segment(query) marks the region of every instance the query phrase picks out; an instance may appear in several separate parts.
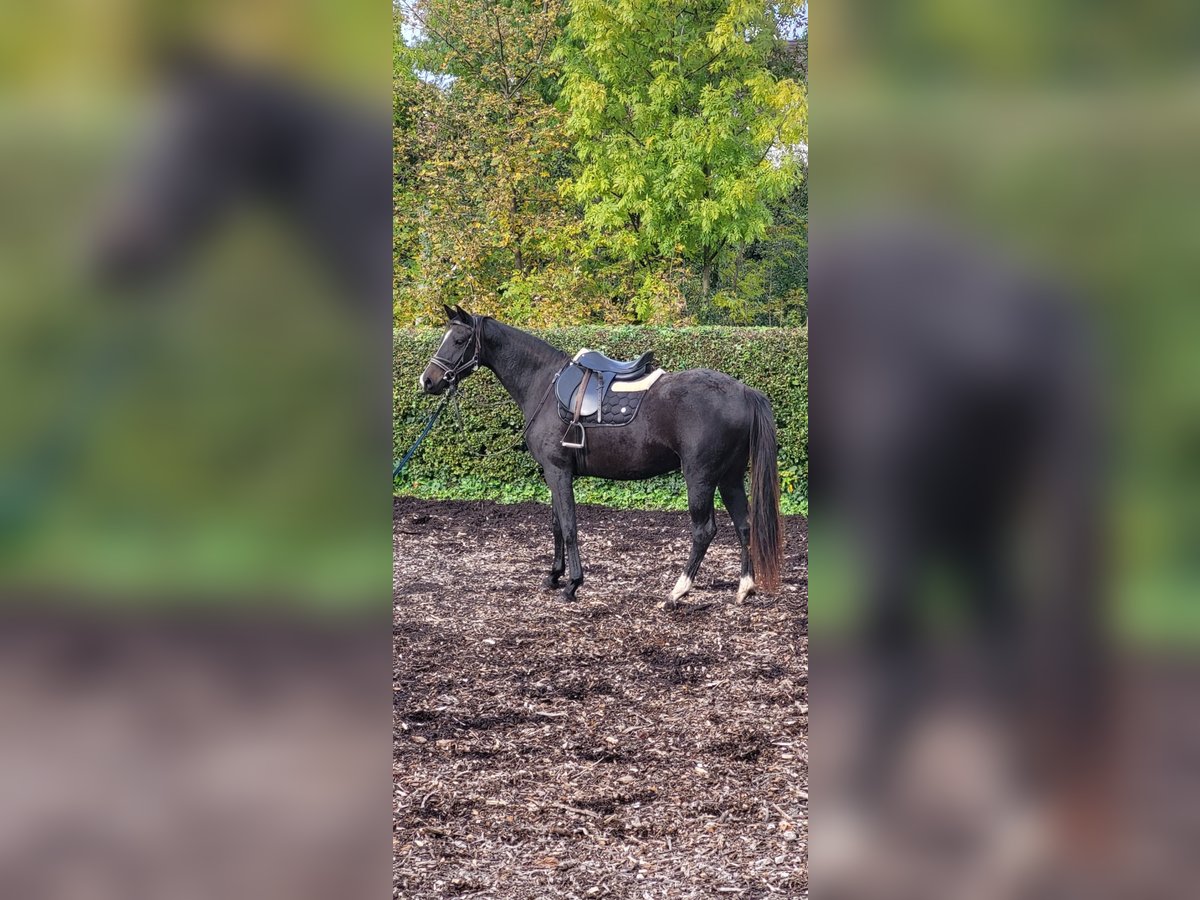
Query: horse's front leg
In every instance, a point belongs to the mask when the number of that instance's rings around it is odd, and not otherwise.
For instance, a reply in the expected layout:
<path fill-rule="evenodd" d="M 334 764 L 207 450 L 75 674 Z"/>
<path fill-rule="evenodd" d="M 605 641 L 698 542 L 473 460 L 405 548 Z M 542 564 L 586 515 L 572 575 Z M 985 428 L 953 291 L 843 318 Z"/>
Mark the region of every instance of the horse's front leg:
<path fill-rule="evenodd" d="M 550 573 L 543 583 L 547 589 L 558 589 L 561 584 L 561 577 L 565 571 L 564 542 L 563 534 L 557 511 L 552 506 L 552 524 L 554 543 L 554 554 Z"/>
<path fill-rule="evenodd" d="M 546 481 L 551 490 L 554 515 L 558 525 L 566 558 L 566 565 L 570 578 L 570 582 L 563 592 L 563 599 L 574 600 L 577 589 L 584 582 L 577 537 L 575 502 L 573 492 L 573 475 L 568 471 L 546 469 Z"/>

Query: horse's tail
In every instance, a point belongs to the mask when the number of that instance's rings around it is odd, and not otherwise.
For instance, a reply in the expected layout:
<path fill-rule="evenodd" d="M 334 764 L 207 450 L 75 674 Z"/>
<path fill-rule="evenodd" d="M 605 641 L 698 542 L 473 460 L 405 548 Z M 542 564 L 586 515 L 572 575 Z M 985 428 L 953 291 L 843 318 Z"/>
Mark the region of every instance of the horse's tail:
<path fill-rule="evenodd" d="M 752 389 L 748 389 L 752 410 L 750 439 L 751 497 L 750 553 L 756 581 L 761 588 L 770 592 L 778 587 L 784 539 L 780 515 L 780 491 L 777 462 L 778 446 L 776 427 L 770 402 L 765 395 Z"/>

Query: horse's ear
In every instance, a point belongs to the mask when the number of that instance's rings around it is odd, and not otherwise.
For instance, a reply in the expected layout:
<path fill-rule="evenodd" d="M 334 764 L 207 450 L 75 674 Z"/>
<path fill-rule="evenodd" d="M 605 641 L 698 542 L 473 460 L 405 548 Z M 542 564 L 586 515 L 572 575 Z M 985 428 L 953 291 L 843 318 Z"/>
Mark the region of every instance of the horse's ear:
<path fill-rule="evenodd" d="M 447 321 L 451 321 L 455 319 L 455 314 L 453 310 L 447 305 L 443 304 L 442 307 L 445 312 L 446 317 Z"/>
<path fill-rule="evenodd" d="M 457 316 L 461 321 L 468 322 L 471 320 L 471 316 L 459 304 L 455 304 L 454 310 Z"/>

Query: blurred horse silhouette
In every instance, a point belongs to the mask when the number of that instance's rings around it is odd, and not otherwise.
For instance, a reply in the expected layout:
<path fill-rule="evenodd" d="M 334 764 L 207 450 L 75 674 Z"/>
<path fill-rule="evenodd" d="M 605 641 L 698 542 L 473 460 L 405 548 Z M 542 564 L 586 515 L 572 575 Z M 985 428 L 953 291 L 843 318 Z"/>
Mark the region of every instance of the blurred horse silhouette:
<path fill-rule="evenodd" d="M 95 250 L 96 272 L 112 285 L 131 285 L 177 268 L 202 239 L 220 227 L 239 203 L 261 202 L 278 211 L 301 234 L 353 304 L 381 310 L 390 297 L 391 261 L 390 133 L 387 123 L 285 76 L 259 69 L 235 66 L 197 49 L 177 49 L 163 55 L 161 104 L 143 143 L 130 157 L 127 174 L 110 190 L 110 199 L 101 212 Z"/>
<path fill-rule="evenodd" d="M 883 794 L 932 688 L 928 649 L 934 634 L 929 607 L 930 568 L 940 566 L 958 582 L 959 607 L 975 637 L 966 660 L 983 660 L 981 703 L 1014 739 L 1012 752 L 1034 780 L 1088 793 L 1089 763 L 1100 749 L 1106 691 L 1099 588 L 1102 534 L 1103 419 L 1096 347 L 1085 318 L 1062 288 L 943 231 L 907 222 L 844 229 L 814 240 L 811 275 L 812 505 L 818 517 L 831 511 L 844 524 L 862 582 L 861 656 L 868 673 L 868 732 L 854 766 L 855 789 L 868 804 Z"/>
<path fill-rule="evenodd" d="M 206 51 L 186 47 L 161 53 L 157 107 L 143 140 L 129 153 L 93 219 L 87 277 L 117 295 L 186 271 L 203 243 L 231 222 L 239 206 L 260 204 L 277 212 L 328 276 L 332 295 L 366 345 L 378 340 L 378 353 L 359 353 L 359 358 L 379 361 L 380 402 L 387 382 L 388 329 L 380 326 L 389 321 L 391 272 L 390 132 L 386 121 L 287 76 L 251 66 L 231 64 Z M 161 321 L 147 308 L 132 315 L 107 315 L 78 359 L 65 363 L 73 370 L 61 409 L 0 478 L 0 540 L 22 536 L 76 464 L 119 390 L 137 376 L 147 351 L 162 342 Z M 386 420 L 381 416 L 372 425 L 380 447 L 391 445 Z M 255 286 L 245 296 L 271 299 Z M 215 346 L 214 357 L 228 350 Z"/>

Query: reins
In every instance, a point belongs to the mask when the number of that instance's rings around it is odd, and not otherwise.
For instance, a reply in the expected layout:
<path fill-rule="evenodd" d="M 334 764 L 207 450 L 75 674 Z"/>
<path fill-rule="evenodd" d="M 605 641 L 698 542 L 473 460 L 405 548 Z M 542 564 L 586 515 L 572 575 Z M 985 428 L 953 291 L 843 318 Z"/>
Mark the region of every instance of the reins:
<path fill-rule="evenodd" d="M 393 481 L 403 472 L 433 428 L 448 404 L 453 398 L 460 428 L 462 427 L 461 411 L 458 400 L 458 382 L 460 374 L 472 372 L 479 367 L 481 352 L 481 331 L 478 320 L 473 320 L 469 327 L 464 323 L 456 323 L 472 329 L 474 341 L 474 352 L 471 358 L 455 364 L 443 359 L 435 353 L 430 362 L 443 369 L 443 376 L 450 386 L 442 400 L 429 415 L 419 435 L 400 460 L 395 463 L 393 470 Z M 548 398 L 558 378 L 569 363 L 569 360 L 550 380 L 539 402 L 532 412 L 522 432 L 522 441 L 526 441 L 528 430 Z"/>
<path fill-rule="evenodd" d="M 525 441 L 527 437 L 527 432 L 546 401 L 558 378 L 569 363 L 560 368 L 550 380 L 544 393 L 541 399 L 537 405 L 533 410 L 522 432 L 522 440 Z"/>
<path fill-rule="evenodd" d="M 464 323 L 455 323 L 471 329 L 474 346 L 474 353 L 470 359 L 465 359 L 456 364 L 443 359 L 435 353 L 430 362 L 443 369 L 443 377 L 450 386 L 442 400 L 429 415 L 422 430 L 414 442 L 400 460 L 395 463 L 393 470 L 393 482 L 406 467 L 430 432 L 451 400 L 455 400 L 455 408 L 460 427 L 462 427 L 461 409 L 457 397 L 459 376 L 465 373 L 469 374 L 479 367 L 481 352 L 481 330 L 477 320 L 473 319 L 469 326 Z"/>
<path fill-rule="evenodd" d="M 39 513 L 47 506 L 66 474 L 79 465 L 85 441 L 120 389 L 141 362 L 139 354 L 157 338 L 155 331 L 161 327 L 162 313 L 151 312 L 137 317 L 134 322 L 117 321 L 105 326 L 116 330 L 102 334 L 98 343 L 87 352 L 79 366 L 76 383 L 65 398 L 60 414 L 53 418 L 44 432 L 38 435 L 30 450 L 27 463 L 0 475 L 0 549 L 5 549 L 4 544 L 32 525 Z"/>

